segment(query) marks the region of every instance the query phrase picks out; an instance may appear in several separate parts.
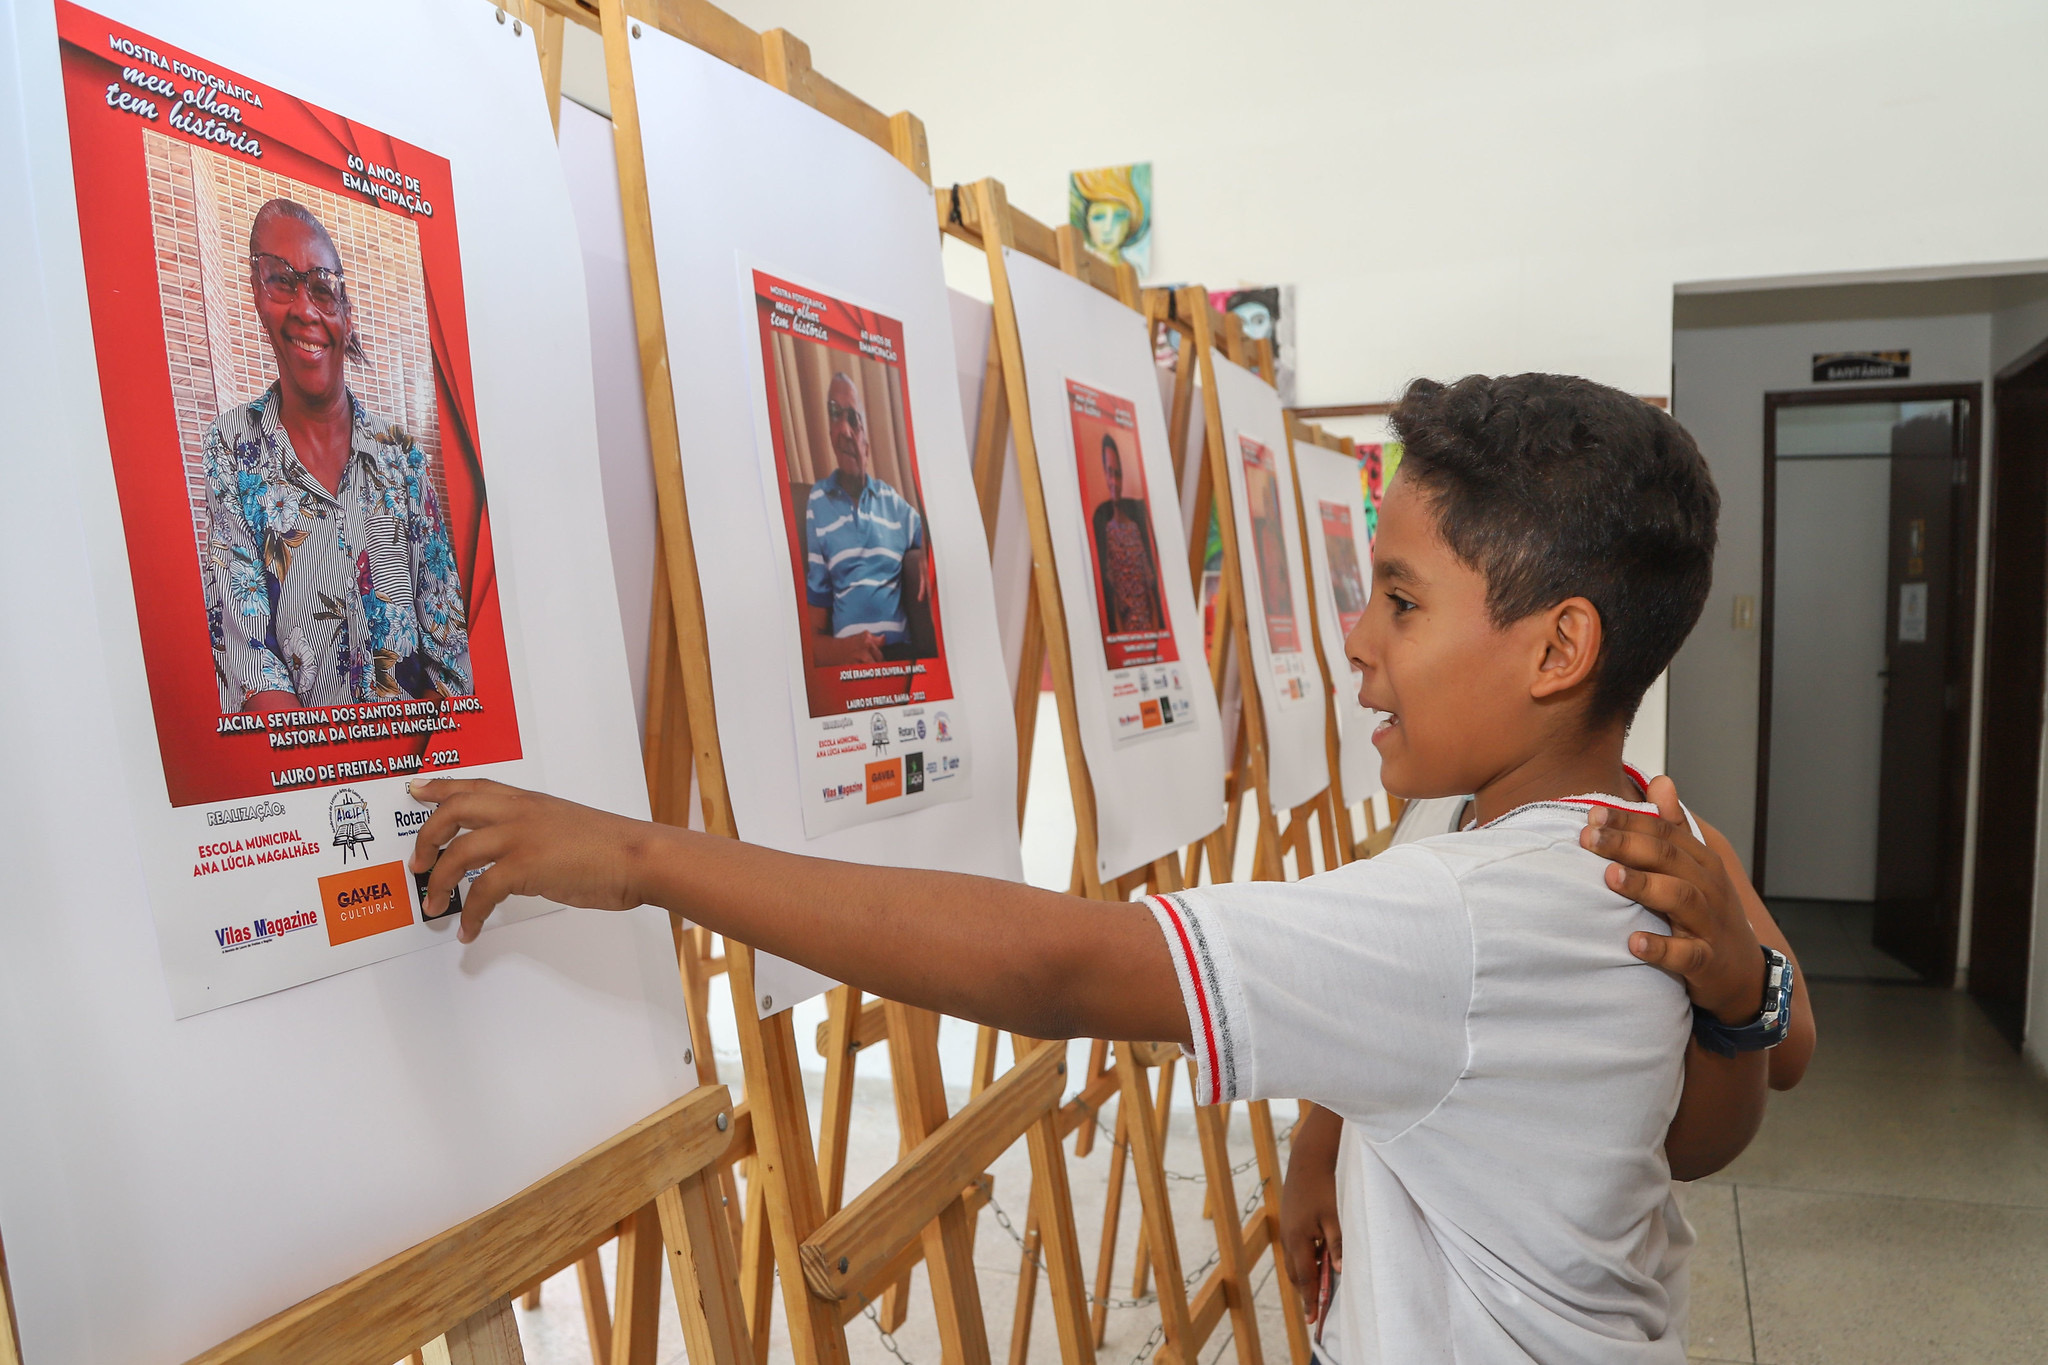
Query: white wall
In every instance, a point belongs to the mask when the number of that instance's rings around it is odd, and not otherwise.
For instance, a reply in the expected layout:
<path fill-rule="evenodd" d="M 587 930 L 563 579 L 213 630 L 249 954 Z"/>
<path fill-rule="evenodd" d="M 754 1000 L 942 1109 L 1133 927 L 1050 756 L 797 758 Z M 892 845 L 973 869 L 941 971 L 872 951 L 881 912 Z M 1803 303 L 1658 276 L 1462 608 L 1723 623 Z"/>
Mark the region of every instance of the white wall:
<path fill-rule="evenodd" d="M 1673 282 L 2048 258 L 2048 179 L 2027 172 L 2048 102 L 2037 59 L 2048 46 L 2048 7 L 2028 0 L 1936 6 L 1885 0 L 1673 6 L 1606 0 L 1535 6 L 1498 0 L 1452 5 L 1325 0 L 1284 5 L 1195 0 L 1177 6 L 1052 4 L 1026 9 L 943 0 L 728 0 L 727 8 L 755 28 L 786 27 L 808 42 L 815 67 L 883 110 L 912 109 L 926 122 L 937 182 L 1001 177 L 1014 204 L 1048 220 L 1064 219 L 1067 170 L 1147 157 L 1155 163 L 1157 279 L 1292 281 L 1298 286 L 1302 403 L 1388 398 L 1409 376 L 1547 369 L 1583 373 L 1640 393 L 1666 393 Z"/>

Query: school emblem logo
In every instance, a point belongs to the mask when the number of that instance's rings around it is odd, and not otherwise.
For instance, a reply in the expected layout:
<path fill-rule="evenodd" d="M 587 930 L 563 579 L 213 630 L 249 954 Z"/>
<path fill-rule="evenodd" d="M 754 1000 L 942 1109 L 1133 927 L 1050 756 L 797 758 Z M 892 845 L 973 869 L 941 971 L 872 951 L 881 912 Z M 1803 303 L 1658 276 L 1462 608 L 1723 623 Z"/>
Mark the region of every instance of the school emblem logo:
<path fill-rule="evenodd" d="M 884 717 L 878 714 L 871 719 L 871 735 L 873 747 L 878 754 L 886 751 L 889 743 L 888 725 Z"/>
<path fill-rule="evenodd" d="M 362 852 L 367 856 L 363 846 L 374 840 L 367 802 L 351 789 L 341 789 L 330 801 L 330 823 L 335 836 L 334 846 L 343 849 L 344 865 L 352 854 Z"/>

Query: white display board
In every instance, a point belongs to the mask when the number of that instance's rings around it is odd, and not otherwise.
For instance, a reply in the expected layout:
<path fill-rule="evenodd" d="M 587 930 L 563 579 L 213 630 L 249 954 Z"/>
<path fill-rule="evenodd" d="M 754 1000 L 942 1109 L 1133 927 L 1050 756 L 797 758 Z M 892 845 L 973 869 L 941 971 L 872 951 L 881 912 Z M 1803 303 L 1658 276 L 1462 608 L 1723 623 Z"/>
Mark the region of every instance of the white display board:
<path fill-rule="evenodd" d="M 24 0 L 0 8 L 0 296 L 0 394 L 16 417 L 8 499 L 0 500 L 0 630 L 31 647 L 0 652 L 0 743 L 11 779 L 0 791 L 0 851 L 10 876 L 0 924 L 0 1224 L 27 1361 L 176 1362 L 495 1203 L 685 1092 L 694 1082 L 666 915 L 551 912 L 493 929 L 465 949 L 447 933 L 418 950 L 179 1020 L 160 951 L 149 869 L 160 856 L 167 778 L 149 708 L 143 636 L 116 490 L 52 4 Z M 646 811 L 595 468 L 585 312 L 572 222 L 529 37 L 515 36 L 484 0 L 360 0 L 344 9 L 225 0 L 180 6 L 101 0 L 96 15 L 66 17 L 87 58 L 112 51 L 140 77 L 164 71 L 137 49 L 202 56 L 168 72 L 180 102 L 228 70 L 447 159 L 451 193 L 435 207 L 458 220 L 477 443 L 483 456 L 523 755 L 556 793 L 633 814 Z M 379 826 L 378 850 L 400 842 Z"/>
<path fill-rule="evenodd" d="M 1202 652 L 1201 622 L 1185 571 L 1183 530 L 1146 322 L 1139 314 L 1092 287 L 1017 251 L 1006 249 L 1005 258 L 1020 338 L 1033 434 L 1068 628 L 1080 739 L 1094 788 L 1098 828 L 1098 874 L 1105 880 L 1178 850 L 1213 831 L 1223 819 L 1224 760 L 1215 698 Z M 1155 629 L 1122 629 L 1156 611 Z M 1116 491 L 1105 482 L 1111 467 L 1120 467 Z"/>
<path fill-rule="evenodd" d="M 1380 789 L 1380 756 L 1370 737 L 1381 716 L 1359 705 L 1358 676 L 1347 662 L 1343 641 L 1352 623 L 1365 611 L 1371 592 L 1371 566 L 1364 491 L 1357 459 L 1303 440 L 1294 444 L 1295 469 L 1299 484 L 1320 640 L 1331 678 L 1340 740 L 1339 765 L 1343 793 L 1348 803 L 1366 799 Z"/>
<path fill-rule="evenodd" d="M 558 148 L 575 215 L 589 309 L 592 370 L 597 406 L 598 454 L 613 571 L 639 729 L 644 743 L 653 583 L 658 563 L 658 516 L 636 330 L 612 121 L 566 98 L 560 105 Z"/>
<path fill-rule="evenodd" d="M 1213 359 L 1217 398 L 1239 548 L 1256 688 L 1264 714 L 1268 765 L 1268 798 L 1276 814 L 1298 806 L 1326 788 L 1328 781 L 1324 681 L 1311 643 L 1308 587 L 1304 580 L 1302 532 L 1293 495 L 1293 470 L 1283 411 L 1276 391 L 1258 375 L 1218 355 Z"/>
<path fill-rule="evenodd" d="M 986 541 L 974 492 L 953 365 L 953 338 L 928 187 L 882 149 L 798 101 L 678 40 L 645 26 L 631 43 L 684 476 L 701 579 L 718 725 L 732 807 L 741 838 L 775 848 L 854 861 L 1021 878 L 1015 805 L 1015 740 Z M 827 495 L 776 464 L 795 447 L 792 423 L 805 423 L 817 453 L 859 402 L 878 478 L 899 478 L 873 514 L 905 521 L 893 499 L 917 500 L 942 626 L 950 698 L 823 715 L 805 693 L 812 684 L 808 583 L 797 580 L 791 539 L 814 523 L 795 519 L 797 499 Z M 771 1012 L 826 986 L 815 974 L 764 959 L 756 979 Z M 914 442 L 915 482 L 884 467 L 884 435 L 900 458 Z M 894 762 L 903 794 L 886 796 L 867 765 Z M 844 762 L 855 778 L 818 777 L 825 761 Z M 913 755 L 927 780 L 921 793 L 910 791 Z M 820 560 L 837 561 L 837 544 L 821 542 Z M 817 368 L 791 373 L 791 352 Z M 821 536 L 844 512 L 817 519 Z"/>
<path fill-rule="evenodd" d="M 997 623 L 1013 697 L 1020 684 L 1019 676 L 1032 570 L 1029 531 L 1023 508 L 1020 478 L 1016 463 L 1014 437 L 1006 433 L 995 536 L 989 550 L 997 605 Z M 971 465 L 977 435 L 991 334 L 992 305 L 952 289 L 947 290 L 955 341 L 956 372 Z M 1028 684 L 1035 690 L 1040 680 L 1032 678 Z"/>

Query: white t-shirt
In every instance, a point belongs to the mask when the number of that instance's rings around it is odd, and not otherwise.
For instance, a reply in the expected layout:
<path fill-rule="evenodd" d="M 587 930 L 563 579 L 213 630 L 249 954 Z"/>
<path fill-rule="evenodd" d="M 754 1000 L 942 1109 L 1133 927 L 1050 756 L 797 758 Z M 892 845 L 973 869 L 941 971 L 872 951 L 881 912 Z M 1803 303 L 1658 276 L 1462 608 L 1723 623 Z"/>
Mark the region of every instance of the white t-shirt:
<path fill-rule="evenodd" d="M 1672 1198 L 1663 1141 L 1679 1097 L 1691 1013 L 1682 984 L 1628 954 L 1631 931 L 1665 932 L 1663 921 L 1604 887 L 1604 861 L 1577 846 L 1590 801 L 1653 811 L 1653 806 L 1601 796 L 1526 805 L 1481 828 L 1426 837 L 1297 883 L 1238 882 L 1153 898 L 1152 905 L 1177 967 L 1194 1042 L 1197 1102 L 1300 1097 L 1332 1109 L 1344 1119 L 1337 1184 L 1345 1263 L 1332 1316 L 1343 1365 L 1541 1361 L 1590 1365 L 1682 1361 L 1690 1230 Z"/>

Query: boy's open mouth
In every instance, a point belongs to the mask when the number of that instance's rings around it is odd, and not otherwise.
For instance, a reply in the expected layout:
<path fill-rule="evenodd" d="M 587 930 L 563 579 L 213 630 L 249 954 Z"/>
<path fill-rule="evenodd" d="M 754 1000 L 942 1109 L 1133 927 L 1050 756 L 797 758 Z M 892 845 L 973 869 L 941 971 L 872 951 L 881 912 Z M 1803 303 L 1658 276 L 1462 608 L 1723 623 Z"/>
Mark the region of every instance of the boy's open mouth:
<path fill-rule="evenodd" d="M 1372 739 L 1376 743 L 1385 735 L 1400 724 L 1400 720 L 1397 714 L 1389 712 L 1383 712 L 1380 719 L 1373 732 Z"/>

